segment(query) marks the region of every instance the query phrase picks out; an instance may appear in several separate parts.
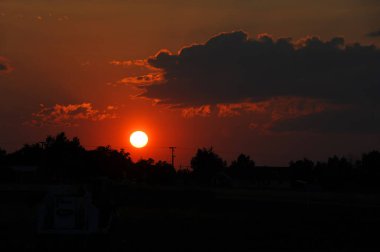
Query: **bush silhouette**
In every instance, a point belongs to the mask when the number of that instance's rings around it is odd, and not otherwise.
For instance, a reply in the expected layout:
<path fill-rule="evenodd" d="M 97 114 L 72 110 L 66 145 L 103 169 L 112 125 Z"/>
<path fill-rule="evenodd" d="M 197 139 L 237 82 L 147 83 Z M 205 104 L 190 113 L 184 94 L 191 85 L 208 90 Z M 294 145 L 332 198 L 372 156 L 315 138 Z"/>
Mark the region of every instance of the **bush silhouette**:
<path fill-rule="evenodd" d="M 226 162 L 221 158 L 213 151 L 212 147 L 208 148 L 198 149 L 195 156 L 191 160 L 191 167 L 193 171 L 193 175 L 195 179 L 199 182 L 204 183 L 210 183 L 212 178 L 217 174 L 225 170 L 226 166 Z"/>

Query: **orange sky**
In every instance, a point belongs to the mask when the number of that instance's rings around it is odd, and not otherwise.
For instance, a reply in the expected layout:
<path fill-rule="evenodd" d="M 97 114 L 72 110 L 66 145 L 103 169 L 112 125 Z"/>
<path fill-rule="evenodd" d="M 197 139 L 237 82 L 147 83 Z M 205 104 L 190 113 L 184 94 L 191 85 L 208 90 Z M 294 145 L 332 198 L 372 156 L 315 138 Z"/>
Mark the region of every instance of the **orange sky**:
<path fill-rule="evenodd" d="M 127 1 L 115 0 L 62 1 L 34 0 L 2 0 L 0 4 L 0 56 L 13 70 L 0 75 L 0 146 L 12 151 L 27 143 L 39 142 L 47 135 L 65 131 L 70 136 L 78 136 L 87 148 L 109 144 L 117 148 L 124 148 L 131 153 L 134 159 L 151 157 L 170 161 L 169 146 L 177 146 L 177 165 L 187 166 L 197 147 L 212 146 L 223 157 L 230 160 L 242 152 L 249 154 L 260 164 L 283 165 L 292 159 L 307 157 L 321 159 L 333 154 L 357 154 L 361 152 L 380 147 L 380 134 L 344 133 L 320 133 L 300 132 L 269 134 L 253 130 L 250 116 L 220 117 L 213 115 L 185 117 L 182 109 L 175 109 L 162 105 L 155 105 L 153 100 L 134 97 L 142 91 L 130 85 L 124 85 L 119 81 L 129 76 L 135 76 L 147 71 L 137 66 L 116 65 L 109 62 L 148 59 L 164 48 L 176 53 L 183 47 L 198 43 L 203 44 L 218 33 L 244 30 L 253 38 L 262 33 L 272 34 L 275 38 L 288 37 L 299 39 L 309 35 L 315 35 L 325 40 L 342 35 L 347 43 L 380 44 L 380 37 L 369 37 L 365 35 L 380 28 L 380 4 L 375 0 L 349 1 L 337 0 L 323 1 L 291 0 L 253 1 L 233 0 L 174 1 L 132 0 Z M 149 146 L 140 150 L 133 149 L 128 142 L 129 134 L 135 130 L 144 130 L 150 137 Z M 41 117 L 55 107 L 57 103 L 64 112 L 75 110 L 76 116 L 52 115 L 42 122 Z M 355 146 L 347 145 L 346 141 L 355 142 Z"/>

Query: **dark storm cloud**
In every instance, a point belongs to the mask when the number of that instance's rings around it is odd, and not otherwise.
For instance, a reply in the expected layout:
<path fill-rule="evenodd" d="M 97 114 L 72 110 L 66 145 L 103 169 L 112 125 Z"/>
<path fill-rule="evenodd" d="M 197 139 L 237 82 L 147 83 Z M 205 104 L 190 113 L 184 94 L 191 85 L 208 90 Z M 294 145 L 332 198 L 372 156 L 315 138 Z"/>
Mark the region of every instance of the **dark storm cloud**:
<path fill-rule="evenodd" d="M 373 46 L 366 46 L 358 44 L 350 45 L 344 45 L 344 38 L 334 38 L 328 41 L 323 41 L 315 37 L 311 37 L 295 42 L 285 38 L 275 40 L 267 35 L 262 35 L 257 39 L 249 39 L 245 32 L 223 33 L 212 38 L 204 44 L 188 46 L 184 48 L 177 54 L 171 54 L 165 50 L 148 60 L 149 64 L 164 71 L 165 84 L 148 86 L 143 96 L 148 98 L 157 99 L 163 103 L 187 106 L 197 106 L 207 104 L 229 103 L 244 101 L 258 101 L 280 96 L 296 96 L 327 100 L 331 102 L 344 103 L 360 102 L 364 100 L 376 100 L 380 98 L 380 51 Z"/>
<path fill-rule="evenodd" d="M 174 107 L 186 109 L 199 109 L 207 106 L 207 116 L 215 109 L 219 111 L 218 116 L 239 116 L 247 113 L 252 115 L 254 128 L 275 131 L 311 131 L 341 131 L 380 132 L 380 119 L 376 108 L 380 107 L 380 51 L 377 47 L 358 44 L 346 45 L 343 38 L 337 37 L 324 41 L 316 37 L 309 37 L 296 41 L 286 38 L 274 39 L 269 35 L 259 35 L 257 39 L 250 39 L 245 32 L 220 33 L 203 44 L 197 44 L 182 48 L 176 55 L 166 50 L 158 53 L 147 61 L 150 66 L 159 70 L 163 81 L 140 86 L 144 91 L 140 96 Z M 255 115 L 267 115 L 268 121 L 257 122 Z"/>
<path fill-rule="evenodd" d="M 378 31 L 371 32 L 366 35 L 369 37 L 380 37 L 380 30 L 376 30 Z"/>

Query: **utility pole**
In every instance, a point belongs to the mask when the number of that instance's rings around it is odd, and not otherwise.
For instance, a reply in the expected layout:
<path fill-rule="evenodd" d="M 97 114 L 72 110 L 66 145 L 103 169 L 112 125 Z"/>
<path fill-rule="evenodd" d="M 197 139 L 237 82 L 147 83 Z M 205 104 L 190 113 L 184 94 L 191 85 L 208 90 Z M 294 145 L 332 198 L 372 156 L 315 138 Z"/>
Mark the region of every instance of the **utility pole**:
<path fill-rule="evenodd" d="M 174 159 L 175 157 L 174 152 L 176 148 L 177 147 L 172 146 L 168 148 L 171 149 L 171 163 L 174 168 Z"/>

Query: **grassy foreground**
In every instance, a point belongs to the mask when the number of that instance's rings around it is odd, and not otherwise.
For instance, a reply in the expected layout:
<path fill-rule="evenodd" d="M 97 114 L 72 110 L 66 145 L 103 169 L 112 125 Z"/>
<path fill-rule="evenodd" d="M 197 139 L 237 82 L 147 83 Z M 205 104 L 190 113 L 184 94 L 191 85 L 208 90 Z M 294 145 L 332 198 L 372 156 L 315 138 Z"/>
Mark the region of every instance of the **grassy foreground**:
<path fill-rule="evenodd" d="M 35 231 L 36 219 L 36 210 L 44 195 L 44 191 L 40 188 L 31 190 L 21 189 L 2 189 L 0 193 L 2 200 L 0 204 L 0 249 L 28 251 L 65 251 L 76 248 L 109 251 L 148 251 L 159 250 L 184 251 L 227 251 L 278 251 L 282 250 L 303 251 L 338 251 L 363 248 L 373 249 L 379 246 L 376 242 L 377 230 L 380 224 L 380 200 L 378 195 L 342 194 L 284 191 L 260 191 L 256 190 L 177 187 L 118 186 L 112 189 L 112 200 L 115 205 L 116 215 L 108 235 L 88 236 L 38 236 Z"/>

